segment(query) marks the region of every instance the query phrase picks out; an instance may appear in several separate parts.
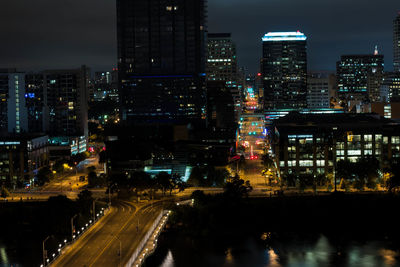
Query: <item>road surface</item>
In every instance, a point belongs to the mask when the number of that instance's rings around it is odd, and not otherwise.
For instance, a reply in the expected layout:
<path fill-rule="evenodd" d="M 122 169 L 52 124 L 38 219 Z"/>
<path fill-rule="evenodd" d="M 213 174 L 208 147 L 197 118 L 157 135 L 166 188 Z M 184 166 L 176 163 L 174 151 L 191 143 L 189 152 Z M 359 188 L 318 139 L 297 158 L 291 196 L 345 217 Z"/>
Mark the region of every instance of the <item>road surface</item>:
<path fill-rule="evenodd" d="M 148 204 L 135 207 L 132 203 L 119 201 L 113 206 L 111 213 L 83 236 L 64 253 L 52 266 L 74 266 L 78 267 L 103 266 L 124 266 L 131 256 L 163 208 L 162 202 L 157 202 L 152 205 Z M 121 254 L 119 254 L 119 249 L 121 245 Z"/>

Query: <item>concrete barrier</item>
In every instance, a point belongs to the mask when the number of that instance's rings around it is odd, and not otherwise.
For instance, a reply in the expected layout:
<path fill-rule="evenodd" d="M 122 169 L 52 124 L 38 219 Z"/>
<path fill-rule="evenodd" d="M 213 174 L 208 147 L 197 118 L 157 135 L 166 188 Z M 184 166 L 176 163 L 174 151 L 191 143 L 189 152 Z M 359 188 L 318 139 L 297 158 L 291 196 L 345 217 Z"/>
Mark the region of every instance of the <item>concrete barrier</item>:
<path fill-rule="evenodd" d="M 158 236 L 165 225 L 167 219 L 171 211 L 167 211 L 165 210 L 161 212 L 160 213 L 147 233 L 138 246 L 125 266 L 125 267 L 129 267 L 133 266 L 135 267 L 139 266 L 143 263 L 144 259 L 149 251 L 146 247 L 150 240 L 157 239 Z M 153 247 L 154 249 L 155 245 L 155 243 Z"/>

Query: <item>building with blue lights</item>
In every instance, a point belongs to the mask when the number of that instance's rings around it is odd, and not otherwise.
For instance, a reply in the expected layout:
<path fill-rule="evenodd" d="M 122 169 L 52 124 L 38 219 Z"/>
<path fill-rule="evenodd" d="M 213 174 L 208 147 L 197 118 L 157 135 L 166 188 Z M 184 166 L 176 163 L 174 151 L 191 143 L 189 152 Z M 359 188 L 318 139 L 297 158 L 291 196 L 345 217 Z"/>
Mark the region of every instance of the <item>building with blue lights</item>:
<path fill-rule="evenodd" d="M 19 133 L 28 131 L 28 119 L 25 98 L 27 96 L 25 92 L 25 74 L 21 72 L 18 72 L 14 69 L 2 69 L 0 72 L 0 133 Z"/>
<path fill-rule="evenodd" d="M 279 109 L 301 109 L 306 108 L 307 104 L 306 94 L 307 96 L 307 38 L 302 32 L 271 32 L 264 35 L 262 39 L 263 43 L 263 56 L 261 64 L 262 68 L 262 73 L 264 92 L 264 110 Z"/>
<path fill-rule="evenodd" d="M 25 76 L 25 91 L 26 89 L 25 98 L 26 106 L 28 114 L 28 131 L 33 133 L 38 132 L 45 132 L 44 126 L 45 112 L 46 112 L 45 105 L 46 107 L 45 100 L 44 79 L 44 75 L 41 73 L 27 73 Z"/>
<path fill-rule="evenodd" d="M 199 120 L 205 122 L 205 105 L 206 101 L 205 76 L 206 4 L 204 0 L 187 0 L 165 1 L 152 0 L 142 1 L 118 0 L 117 5 L 118 72 L 122 121 L 129 124 L 136 123 L 185 123 Z"/>

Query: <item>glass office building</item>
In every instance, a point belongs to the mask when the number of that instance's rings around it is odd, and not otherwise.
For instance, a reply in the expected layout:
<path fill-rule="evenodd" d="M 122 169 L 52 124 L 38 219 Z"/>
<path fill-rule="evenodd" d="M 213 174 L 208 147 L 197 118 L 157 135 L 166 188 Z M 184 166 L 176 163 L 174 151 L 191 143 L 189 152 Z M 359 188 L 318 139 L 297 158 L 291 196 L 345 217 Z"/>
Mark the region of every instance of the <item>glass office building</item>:
<path fill-rule="evenodd" d="M 185 122 L 205 119 L 205 51 L 206 29 L 206 2 L 202 0 L 162 0 L 117 0 L 117 7 L 118 69 L 121 110 L 121 119 L 127 123 L 144 122 L 164 122 L 168 123 Z"/>
<path fill-rule="evenodd" d="M 307 107 L 307 98 L 306 100 L 307 91 L 307 38 L 302 32 L 271 32 L 264 35 L 262 39 L 263 43 L 262 73 L 264 90 L 264 110 L 279 109 L 302 109 Z"/>

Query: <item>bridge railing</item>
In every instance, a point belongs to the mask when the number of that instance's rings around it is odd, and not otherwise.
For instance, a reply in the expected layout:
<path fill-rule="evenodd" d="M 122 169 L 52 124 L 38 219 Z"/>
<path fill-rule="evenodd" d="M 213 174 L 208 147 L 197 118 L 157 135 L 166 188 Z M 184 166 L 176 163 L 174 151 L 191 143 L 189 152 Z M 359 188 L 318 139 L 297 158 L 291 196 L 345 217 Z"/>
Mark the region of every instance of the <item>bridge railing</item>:
<path fill-rule="evenodd" d="M 159 224 L 162 219 L 168 212 L 167 210 L 164 210 L 160 212 L 160 213 L 148 231 L 145 236 L 141 241 L 129 260 L 125 266 L 125 267 L 129 267 L 133 266 L 139 255 L 145 246 L 156 228 Z"/>

